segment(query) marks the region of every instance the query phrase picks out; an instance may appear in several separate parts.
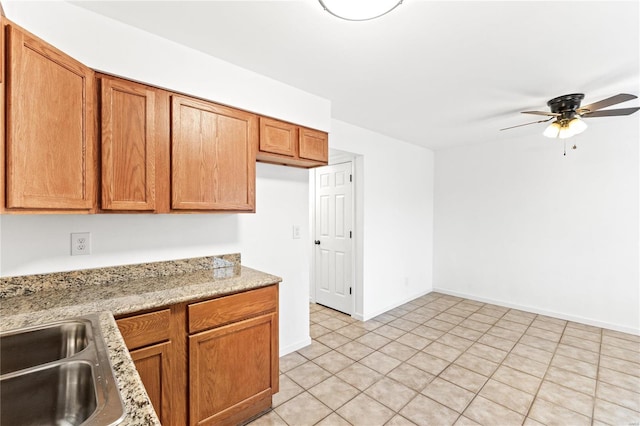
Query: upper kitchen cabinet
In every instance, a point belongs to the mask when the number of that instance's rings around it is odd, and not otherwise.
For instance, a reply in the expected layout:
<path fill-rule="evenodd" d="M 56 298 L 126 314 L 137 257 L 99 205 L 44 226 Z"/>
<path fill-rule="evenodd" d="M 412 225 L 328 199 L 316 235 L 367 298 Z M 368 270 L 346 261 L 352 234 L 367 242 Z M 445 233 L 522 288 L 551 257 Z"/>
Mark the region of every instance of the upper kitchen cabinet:
<path fill-rule="evenodd" d="M 155 90 L 141 84 L 117 78 L 100 75 L 99 79 L 100 85 L 101 161 L 102 166 L 101 195 L 101 209 L 108 210 L 154 211 L 156 207 L 155 194 L 156 164 Z"/>
<path fill-rule="evenodd" d="M 312 168 L 328 164 L 328 137 L 326 133 L 302 127 L 270 118 L 260 117 L 260 135 L 259 150 L 257 154 L 257 160 L 259 161 L 305 168 Z"/>
<path fill-rule="evenodd" d="M 93 106 L 95 102 L 94 81 L 94 71 L 48 44 L 13 24 L 5 26 L 6 48 L 6 158 L 5 207 L 16 211 L 85 213 L 95 209 L 96 142 Z"/>
<path fill-rule="evenodd" d="M 255 165 L 258 140 L 258 117 L 251 113 L 179 95 L 173 95 L 171 101 L 171 208 L 175 210 L 196 210 L 255 211 Z"/>

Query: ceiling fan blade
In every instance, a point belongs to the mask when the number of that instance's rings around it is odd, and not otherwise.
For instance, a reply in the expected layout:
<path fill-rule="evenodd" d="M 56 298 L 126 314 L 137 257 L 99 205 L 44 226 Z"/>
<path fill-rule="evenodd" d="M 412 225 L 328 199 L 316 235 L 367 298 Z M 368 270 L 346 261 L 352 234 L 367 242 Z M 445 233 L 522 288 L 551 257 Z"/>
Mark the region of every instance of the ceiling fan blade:
<path fill-rule="evenodd" d="M 607 110 L 603 110 L 591 112 L 584 113 L 583 118 L 603 117 L 614 116 L 624 116 L 632 114 L 639 110 L 640 110 L 640 107 L 631 107 L 633 108 L 628 108 Z"/>
<path fill-rule="evenodd" d="M 631 100 L 637 98 L 637 96 L 630 94 L 619 94 L 588 105 L 583 106 L 578 109 L 578 113 L 582 114 L 583 113 L 587 111 L 594 111 L 613 105 Z"/>
<path fill-rule="evenodd" d="M 552 117 L 546 120 L 541 120 L 533 122 L 522 124 L 505 128 L 500 129 L 500 131 L 511 129 L 515 128 L 529 125 L 534 124 L 547 122 L 551 120 L 556 117 Z"/>
<path fill-rule="evenodd" d="M 541 115 L 548 116 L 557 117 L 561 115 L 562 114 L 549 112 L 537 111 L 524 111 L 520 113 L 527 114 Z"/>

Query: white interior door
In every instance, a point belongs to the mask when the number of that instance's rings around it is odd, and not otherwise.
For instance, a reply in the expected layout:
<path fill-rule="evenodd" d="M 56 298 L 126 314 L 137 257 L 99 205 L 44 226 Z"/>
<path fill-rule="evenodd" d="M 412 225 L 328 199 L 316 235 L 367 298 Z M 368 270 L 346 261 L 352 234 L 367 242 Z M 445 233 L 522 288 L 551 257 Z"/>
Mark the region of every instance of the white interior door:
<path fill-rule="evenodd" d="M 315 169 L 315 221 L 315 274 L 315 294 L 316 302 L 351 315 L 352 307 L 352 226 L 353 209 L 352 196 L 352 162 L 338 164 L 322 167 Z"/>

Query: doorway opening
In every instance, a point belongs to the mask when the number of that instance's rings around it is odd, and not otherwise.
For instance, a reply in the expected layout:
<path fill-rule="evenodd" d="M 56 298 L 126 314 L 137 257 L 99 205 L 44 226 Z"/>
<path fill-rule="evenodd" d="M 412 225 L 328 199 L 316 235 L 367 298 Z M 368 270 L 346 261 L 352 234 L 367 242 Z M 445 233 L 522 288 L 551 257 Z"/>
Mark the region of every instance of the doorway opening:
<path fill-rule="evenodd" d="M 362 295 L 361 273 L 362 269 L 362 230 L 358 217 L 360 212 L 358 200 L 362 198 L 362 186 L 359 178 L 362 173 L 362 157 L 346 152 L 331 150 L 328 166 L 316 168 L 310 174 L 310 216 L 313 245 L 311 258 L 310 291 L 310 301 L 329 307 L 357 318 L 361 317 Z"/>

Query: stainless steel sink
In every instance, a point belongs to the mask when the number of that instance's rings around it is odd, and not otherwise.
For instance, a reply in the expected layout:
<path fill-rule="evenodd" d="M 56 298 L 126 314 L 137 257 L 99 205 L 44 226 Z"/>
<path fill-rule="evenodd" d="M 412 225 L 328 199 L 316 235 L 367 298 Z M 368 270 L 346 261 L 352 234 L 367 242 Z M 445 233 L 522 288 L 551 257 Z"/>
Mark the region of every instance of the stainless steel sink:
<path fill-rule="evenodd" d="M 80 318 L 0 333 L 0 354 L 2 358 L 0 380 L 0 424 L 16 426 L 27 425 L 54 425 L 58 426 L 77 425 L 114 425 L 120 422 L 124 416 L 124 409 L 109 360 L 105 342 L 101 334 L 98 315 L 87 315 Z"/>
<path fill-rule="evenodd" d="M 89 321 L 70 320 L 29 329 L 21 329 L 16 331 L 5 333 L 0 337 L 0 374 L 4 374 L 43 364 L 71 356 L 87 348 L 91 326 Z"/>

